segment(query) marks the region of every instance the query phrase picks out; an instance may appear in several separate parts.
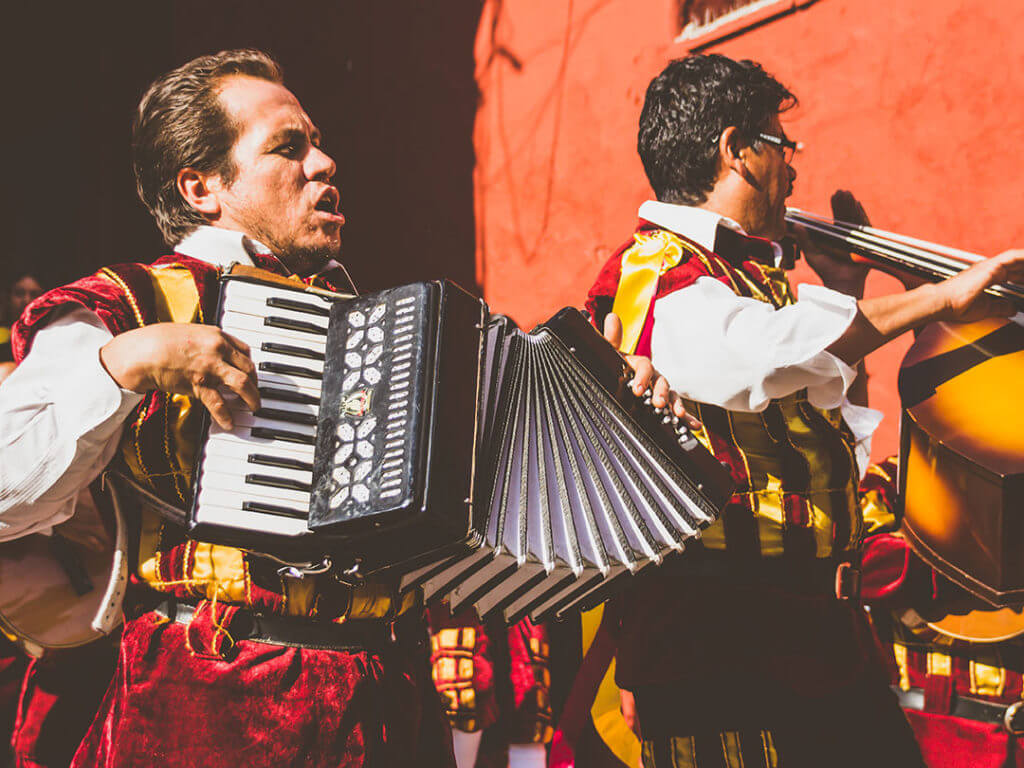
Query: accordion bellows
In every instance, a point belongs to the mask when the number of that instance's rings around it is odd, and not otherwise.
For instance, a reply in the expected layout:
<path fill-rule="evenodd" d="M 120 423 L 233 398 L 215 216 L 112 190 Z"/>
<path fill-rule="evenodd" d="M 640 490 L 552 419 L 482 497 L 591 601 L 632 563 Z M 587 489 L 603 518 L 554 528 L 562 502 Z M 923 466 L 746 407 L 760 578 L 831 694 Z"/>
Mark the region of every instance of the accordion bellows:
<path fill-rule="evenodd" d="M 658 412 L 628 391 L 624 362 L 577 310 L 567 309 L 527 334 L 505 317 L 489 315 L 486 306 L 451 283 L 409 285 L 364 297 L 335 300 L 317 331 L 317 348 L 325 349 L 317 423 L 303 446 L 303 467 L 289 466 L 288 506 L 249 499 L 243 482 L 239 504 L 274 517 L 289 516 L 289 535 L 275 519 L 261 531 L 251 514 L 233 516 L 223 509 L 204 511 L 202 465 L 192 515 L 193 535 L 243 545 L 281 557 L 327 558 L 342 579 L 352 579 L 383 570 L 392 571 L 405 589 L 422 586 L 428 599 L 449 595 L 453 609 L 472 603 L 481 615 L 500 613 L 510 623 L 527 614 L 538 621 L 603 601 L 619 578 L 658 562 L 713 521 L 733 490 L 729 474 L 672 415 Z M 266 464 L 273 437 L 256 415 L 232 437 Z M 230 283 L 238 279 L 226 278 L 220 317 L 233 317 Z M 265 321 L 281 327 L 281 300 L 268 305 Z M 297 301 L 309 300 L 322 318 L 322 297 L 307 299 L 297 290 Z M 278 362 L 274 389 L 287 388 Z M 258 311 L 246 286 L 246 312 Z M 209 439 L 200 462 L 211 452 Z"/>

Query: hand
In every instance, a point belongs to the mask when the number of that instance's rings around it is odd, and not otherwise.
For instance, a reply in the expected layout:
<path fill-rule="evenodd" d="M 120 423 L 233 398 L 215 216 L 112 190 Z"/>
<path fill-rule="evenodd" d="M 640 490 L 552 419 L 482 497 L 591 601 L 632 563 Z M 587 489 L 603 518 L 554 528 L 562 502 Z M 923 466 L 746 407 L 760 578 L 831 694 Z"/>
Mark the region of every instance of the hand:
<path fill-rule="evenodd" d="M 624 359 L 633 371 L 634 376 L 630 384 L 635 395 L 640 396 L 649 387 L 652 391 L 651 403 L 659 409 L 670 405 L 674 414 L 685 421 L 692 429 L 700 429 L 701 422 L 688 413 L 683 405 L 681 396 L 672 390 L 664 376 L 658 373 L 649 358 L 635 355 L 623 355 Z M 622 323 L 616 314 L 610 312 L 604 320 L 604 338 L 618 351 L 622 341 Z"/>
<path fill-rule="evenodd" d="M 848 250 L 825 245 L 814 240 L 802 226 L 790 223 L 789 232 L 796 240 L 808 264 L 821 279 L 825 287 L 859 298 L 863 296 L 865 281 L 871 266 L 852 260 Z M 870 222 L 860 202 L 848 190 L 837 190 L 831 198 L 833 218 L 851 224 L 869 226 Z"/>
<path fill-rule="evenodd" d="M 254 367 L 248 345 L 213 326 L 187 323 L 158 323 L 118 335 L 100 349 L 100 359 L 109 374 L 122 388 L 142 393 L 156 390 L 198 398 L 209 411 L 215 422 L 224 429 L 232 429 L 233 421 L 219 386 L 238 394 L 253 412 L 259 409 L 260 403 Z"/>
<path fill-rule="evenodd" d="M 941 306 L 938 318 L 955 322 L 971 322 L 989 317 L 1010 317 L 1018 310 L 1011 301 L 991 296 L 984 292 L 987 287 L 1006 282 L 1024 283 L 1024 248 L 1008 251 L 975 264 L 959 274 L 936 285 Z"/>

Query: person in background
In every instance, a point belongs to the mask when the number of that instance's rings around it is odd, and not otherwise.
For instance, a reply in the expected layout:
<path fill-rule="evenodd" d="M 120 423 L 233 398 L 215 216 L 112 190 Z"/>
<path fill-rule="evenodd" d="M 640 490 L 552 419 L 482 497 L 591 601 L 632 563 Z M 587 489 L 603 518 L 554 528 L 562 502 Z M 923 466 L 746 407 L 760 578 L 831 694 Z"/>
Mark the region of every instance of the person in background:
<path fill-rule="evenodd" d="M 41 281 L 31 272 L 25 271 L 15 274 L 14 279 L 10 282 L 0 320 L 0 362 L 13 362 L 10 334 L 10 326 L 15 323 L 29 303 L 42 294 L 44 289 Z M 8 370 L 3 377 L 10 375 Z"/>

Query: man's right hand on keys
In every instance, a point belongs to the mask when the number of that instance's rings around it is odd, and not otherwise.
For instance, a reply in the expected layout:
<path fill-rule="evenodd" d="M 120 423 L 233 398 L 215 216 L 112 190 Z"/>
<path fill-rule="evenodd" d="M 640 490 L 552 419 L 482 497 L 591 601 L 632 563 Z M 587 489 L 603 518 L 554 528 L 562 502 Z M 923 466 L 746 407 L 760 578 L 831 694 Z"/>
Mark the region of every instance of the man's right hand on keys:
<path fill-rule="evenodd" d="M 224 429 L 231 429 L 234 423 L 219 388 L 235 392 L 254 413 L 260 406 L 255 367 L 250 357 L 250 349 L 247 344 L 213 326 L 184 323 L 158 323 L 118 335 L 100 349 L 100 360 L 115 382 L 124 389 L 142 393 L 156 390 L 198 398 L 209 411 L 215 422 Z"/>

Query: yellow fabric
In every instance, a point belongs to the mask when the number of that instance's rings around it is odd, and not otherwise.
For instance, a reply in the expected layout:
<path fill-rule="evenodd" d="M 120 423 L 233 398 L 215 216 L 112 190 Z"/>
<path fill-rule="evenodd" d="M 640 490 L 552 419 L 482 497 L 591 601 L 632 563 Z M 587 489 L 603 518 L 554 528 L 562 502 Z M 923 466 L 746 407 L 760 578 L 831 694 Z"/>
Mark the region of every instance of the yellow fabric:
<path fill-rule="evenodd" d="M 242 552 L 238 549 L 196 541 L 192 550 L 194 563 L 189 577 L 206 584 L 201 596 L 211 600 L 215 599 L 241 603 L 247 602 L 247 570 Z"/>
<path fill-rule="evenodd" d="M 1003 696 L 1006 682 L 1006 670 L 1000 667 L 986 664 L 976 661 L 970 660 L 970 692 L 977 695 L 996 696 Z"/>
<path fill-rule="evenodd" d="M 5 326 L 0 326 L 0 344 L 6 343 L 10 341 L 11 337 L 10 328 Z"/>
<path fill-rule="evenodd" d="M 863 524 L 858 507 L 854 456 L 850 445 L 840 462 L 851 470 L 847 484 L 835 488 L 830 484 L 836 460 L 823 438 L 822 418 L 833 424 L 839 413 L 823 411 L 810 405 L 802 392 L 772 402 L 781 410 L 786 431 L 780 440 L 796 451 L 809 468 L 809 483 L 804 496 L 810 505 L 809 526 L 813 530 L 817 557 L 828 557 L 832 552 L 834 522 L 840 514 L 848 519 L 853 543 L 859 542 L 863 534 Z M 783 553 L 784 510 L 784 492 L 782 485 L 784 453 L 778 449 L 779 439 L 771 434 L 761 413 L 723 411 L 730 429 L 730 437 L 738 449 L 750 478 L 752 489 L 742 493 L 756 517 L 762 554 L 766 556 L 779 556 Z M 703 532 L 703 546 L 713 549 L 725 549 L 724 521 L 718 520 Z M 687 408 L 699 418 L 711 407 L 685 400 Z M 704 428 L 696 431 L 696 437 L 713 453 L 713 447 Z"/>
<path fill-rule="evenodd" d="M 947 654 L 939 652 L 928 652 L 927 657 L 927 675 L 945 676 L 947 677 L 951 675 L 951 657 Z"/>
<path fill-rule="evenodd" d="M 895 513 L 886 502 L 884 497 L 879 491 L 872 489 L 861 495 L 860 502 L 861 513 L 864 523 L 864 535 L 868 536 L 878 532 L 894 530 L 897 526 L 897 521 Z M 884 483 L 893 483 L 894 479 L 883 467 L 873 462 L 867 469 L 867 475 L 877 475 Z"/>
<path fill-rule="evenodd" d="M 618 759 L 628 766 L 638 766 L 641 756 L 641 743 L 624 719 L 620 707 L 619 690 L 615 683 L 615 662 L 613 658 L 600 684 L 591 709 L 591 714 L 596 731 L 609 749 Z M 582 648 L 584 657 L 591 645 L 599 627 L 603 613 L 603 604 L 594 609 L 582 614 Z"/>
<path fill-rule="evenodd" d="M 728 768 L 744 768 L 744 761 L 738 732 L 734 731 L 727 731 L 720 734 L 722 745 L 723 757 L 725 764 Z"/>
<path fill-rule="evenodd" d="M 153 286 L 158 318 L 163 322 L 191 323 L 197 320 L 199 312 L 199 296 L 195 281 L 190 271 L 184 267 L 169 266 L 167 267 L 154 267 L 149 270 Z"/>
<path fill-rule="evenodd" d="M 911 687 L 909 676 L 908 655 L 906 646 L 900 643 L 893 643 L 895 660 L 897 665 L 899 680 L 899 687 L 904 691 L 909 691 Z"/>
<path fill-rule="evenodd" d="M 680 263 L 684 254 L 699 255 L 698 251 L 674 234 L 665 230 L 634 233 L 634 244 L 625 251 L 621 258 L 621 275 L 612 310 L 621 320 L 623 327 L 621 351 L 630 354 L 635 351 L 650 305 L 654 298 L 659 277 L 668 269 Z"/>

